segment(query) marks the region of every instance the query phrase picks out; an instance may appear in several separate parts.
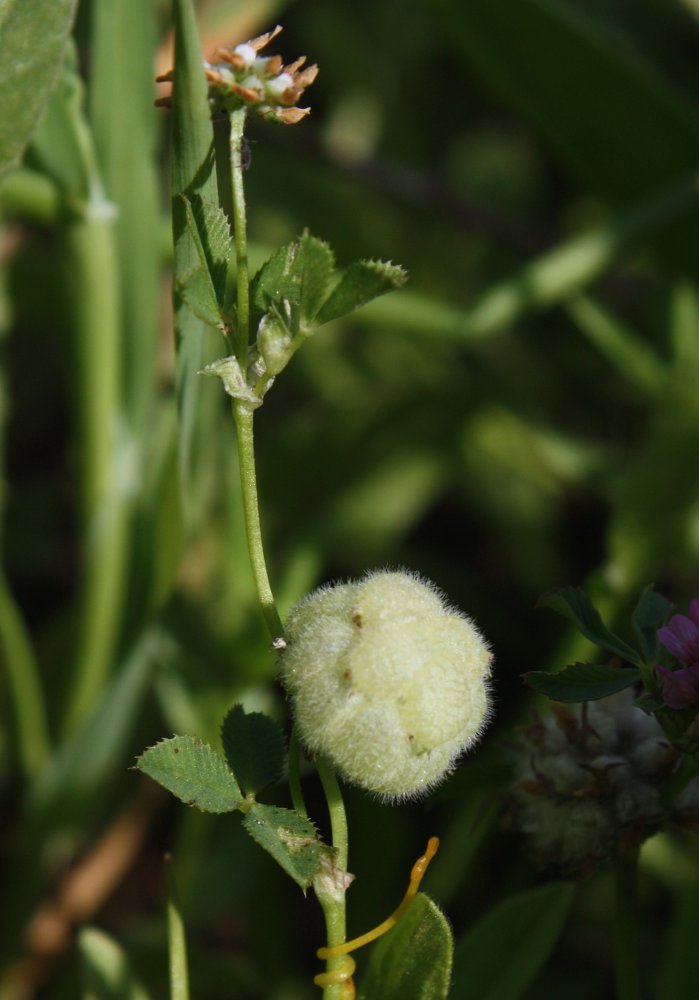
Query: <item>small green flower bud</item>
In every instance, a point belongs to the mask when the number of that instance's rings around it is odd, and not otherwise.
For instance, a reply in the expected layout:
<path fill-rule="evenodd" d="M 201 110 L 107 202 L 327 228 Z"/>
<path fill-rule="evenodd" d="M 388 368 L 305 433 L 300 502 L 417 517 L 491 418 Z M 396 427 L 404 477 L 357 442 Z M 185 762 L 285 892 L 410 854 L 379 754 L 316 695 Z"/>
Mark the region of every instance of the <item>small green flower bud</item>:
<path fill-rule="evenodd" d="M 287 645 L 281 660 L 281 678 L 291 698 L 299 734 L 311 751 L 325 755 L 347 779 L 386 798 L 404 798 L 422 794 L 448 774 L 458 756 L 478 738 L 488 717 L 487 684 L 491 661 L 489 647 L 468 617 L 450 607 L 432 584 L 407 571 L 376 571 L 355 582 L 320 588 L 300 601 L 291 611 L 287 623 Z"/>
<path fill-rule="evenodd" d="M 258 326 L 256 341 L 258 351 L 264 360 L 267 372 L 272 376 L 279 374 L 287 364 L 291 356 L 291 338 L 285 325 L 282 320 L 273 314 L 267 313 L 262 318 Z"/>

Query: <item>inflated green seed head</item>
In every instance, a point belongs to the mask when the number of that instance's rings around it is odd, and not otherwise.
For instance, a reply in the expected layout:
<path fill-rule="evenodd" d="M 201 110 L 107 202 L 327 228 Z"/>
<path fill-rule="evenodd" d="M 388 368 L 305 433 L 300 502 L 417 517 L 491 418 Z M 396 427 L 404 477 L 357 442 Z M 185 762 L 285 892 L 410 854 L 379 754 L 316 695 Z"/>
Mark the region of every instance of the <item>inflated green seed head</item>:
<path fill-rule="evenodd" d="M 287 646 L 281 658 L 281 677 L 292 701 L 298 733 L 311 751 L 325 755 L 346 778 L 386 798 L 404 798 L 424 793 L 448 773 L 458 755 L 478 738 L 488 718 L 487 682 L 491 663 L 490 650 L 471 620 L 450 606 L 432 584 L 407 571 L 376 571 L 358 581 L 322 588 L 307 596 L 291 610 L 287 623 Z"/>

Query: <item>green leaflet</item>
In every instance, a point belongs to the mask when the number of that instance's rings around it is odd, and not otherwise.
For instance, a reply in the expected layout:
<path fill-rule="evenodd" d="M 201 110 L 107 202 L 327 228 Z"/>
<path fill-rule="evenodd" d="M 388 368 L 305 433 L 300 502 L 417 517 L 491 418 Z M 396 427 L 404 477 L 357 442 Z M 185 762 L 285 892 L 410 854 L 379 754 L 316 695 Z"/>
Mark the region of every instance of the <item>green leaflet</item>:
<path fill-rule="evenodd" d="M 281 774 L 284 763 L 284 739 L 280 728 L 270 717 L 258 712 L 246 713 L 241 705 L 236 705 L 226 714 L 221 727 L 221 736 L 225 756 L 244 794 L 255 793 L 275 781 Z"/>
<path fill-rule="evenodd" d="M 315 320 L 319 325 L 347 314 L 359 308 L 373 299 L 387 292 L 402 286 L 407 279 L 406 272 L 399 266 L 383 261 L 362 260 L 351 263 L 341 274 L 338 283 L 324 303 Z"/>
<path fill-rule="evenodd" d="M 641 679 L 640 671 L 636 668 L 615 667 L 606 665 L 583 663 L 576 663 L 559 672 L 533 671 L 524 675 L 526 682 L 539 693 L 559 702 L 578 702 L 601 699 L 633 685 Z"/>
<path fill-rule="evenodd" d="M 300 238 L 276 251 L 256 274 L 251 285 L 251 301 L 262 314 L 272 311 L 285 315 L 284 299 L 292 308 L 291 315 L 286 318 L 290 331 L 293 335 L 302 327 L 312 326 L 333 281 L 334 267 L 334 256 L 328 244 L 305 232 Z"/>
<path fill-rule="evenodd" d="M 194 806 L 203 812 L 220 813 L 231 812 L 238 808 L 243 798 L 234 776 L 219 755 L 208 745 L 190 736 L 177 736 L 163 740 L 146 750 L 137 760 L 137 768 L 152 778 L 185 803 Z"/>
<path fill-rule="evenodd" d="M 542 596 L 537 603 L 537 607 L 547 607 L 574 622 L 584 636 L 597 645 L 637 666 L 643 666 L 643 660 L 635 650 L 607 628 L 589 597 L 584 591 L 571 587 L 554 588 Z"/>
<path fill-rule="evenodd" d="M 0 121 L 0 181 L 17 165 L 28 142 L 40 121 L 43 109 L 60 73 L 63 54 L 71 27 L 76 3 L 72 0 L 5 0 L 0 6 L 0 105 L 3 111 Z"/>
<path fill-rule="evenodd" d="M 366 973 L 359 985 L 358 1000 L 442 1000 L 449 995 L 453 950 L 452 934 L 447 920 L 437 905 L 426 895 L 418 893 L 408 911 L 399 921 L 374 947 Z"/>
<path fill-rule="evenodd" d="M 243 822 L 244 827 L 257 843 L 266 850 L 290 877 L 305 891 L 310 885 L 319 870 L 323 852 L 329 850 L 321 842 L 313 825 L 293 810 L 273 806 L 254 803 L 244 817 Z"/>

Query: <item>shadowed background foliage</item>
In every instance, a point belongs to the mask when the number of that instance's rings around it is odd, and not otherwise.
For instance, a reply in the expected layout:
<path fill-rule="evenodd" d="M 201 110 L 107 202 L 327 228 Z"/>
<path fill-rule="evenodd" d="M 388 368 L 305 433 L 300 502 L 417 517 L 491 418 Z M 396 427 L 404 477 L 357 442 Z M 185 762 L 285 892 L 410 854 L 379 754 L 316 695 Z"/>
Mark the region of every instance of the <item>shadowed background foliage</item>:
<path fill-rule="evenodd" d="M 444 842 L 424 886 L 448 912 L 458 941 L 455 999 L 613 996 L 608 948 L 610 886 L 602 874 L 570 890 L 535 871 L 506 823 L 510 744 L 532 701 L 519 676 L 528 669 L 559 669 L 582 644 L 535 601 L 557 583 L 584 584 L 613 623 L 652 580 L 681 605 L 696 591 L 699 548 L 699 301 L 697 297 L 699 28 L 695 0 L 468 0 L 277 2 L 211 0 L 198 6 L 205 53 L 284 24 L 272 48 L 291 60 L 302 51 L 321 67 L 308 119 L 291 129 L 251 123 L 247 181 L 252 267 L 305 228 L 332 244 L 341 264 L 360 256 L 391 259 L 410 271 L 409 286 L 322 330 L 293 360 L 257 417 L 259 483 L 271 578 L 283 611 L 315 585 L 381 566 L 407 566 L 432 579 L 477 622 L 495 649 L 494 722 L 485 739 L 441 790 L 425 802 L 387 808 L 350 788 L 350 933 L 358 933 L 390 912 L 429 833 Z M 219 718 L 236 702 L 285 717 L 246 559 L 231 416 L 216 379 L 201 379 L 178 425 L 170 295 L 168 113 L 153 107 L 155 73 L 170 66 L 169 5 L 153 0 L 82 0 L 74 16 L 69 2 L 7 0 L 0 8 L 0 169 L 0 324 L 3 571 L 0 575 L 0 861 L 3 881 L 0 998 L 83 996 L 75 928 L 96 923 L 124 947 L 153 998 L 167 995 L 162 854 L 170 849 L 189 935 L 195 997 L 309 999 L 322 927 L 315 903 L 286 882 L 231 818 L 204 817 L 161 797 L 128 768 L 146 744 L 177 731 L 216 741 Z M 684 996 L 699 970 L 684 937 L 696 922 L 696 841 L 662 836 L 643 853 L 643 961 L 649 996 Z M 125 979 L 120 987 L 86 986 L 85 997 L 142 997 Z M 207 334 L 198 368 L 221 353 L 213 334 Z M 313 778 L 307 791 L 316 817 L 323 813 Z"/>

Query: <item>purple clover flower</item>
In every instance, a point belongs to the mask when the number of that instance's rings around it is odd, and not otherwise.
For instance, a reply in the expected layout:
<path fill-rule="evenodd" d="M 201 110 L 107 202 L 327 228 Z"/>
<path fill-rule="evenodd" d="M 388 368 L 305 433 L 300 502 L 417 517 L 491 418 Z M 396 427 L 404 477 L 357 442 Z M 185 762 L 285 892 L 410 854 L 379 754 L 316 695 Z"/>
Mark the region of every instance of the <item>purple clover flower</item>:
<path fill-rule="evenodd" d="M 665 647 L 677 660 L 686 665 L 697 663 L 699 659 L 699 599 L 695 598 L 690 602 L 688 617 L 683 615 L 674 615 L 666 626 L 658 630 L 657 634 L 660 641 Z"/>
<path fill-rule="evenodd" d="M 655 668 L 662 675 L 663 689 L 663 701 L 669 708 L 678 709 L 699 707 L 699 599 L 695 598 L 690 603 L 688 616 L 674 615 L 667 625 L 658 630 L 657 635 L 664 647 L 684 666 L 680 669 L 670 670 L 659 664 Z"/>

